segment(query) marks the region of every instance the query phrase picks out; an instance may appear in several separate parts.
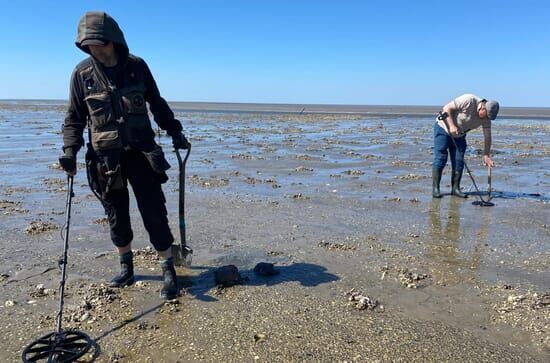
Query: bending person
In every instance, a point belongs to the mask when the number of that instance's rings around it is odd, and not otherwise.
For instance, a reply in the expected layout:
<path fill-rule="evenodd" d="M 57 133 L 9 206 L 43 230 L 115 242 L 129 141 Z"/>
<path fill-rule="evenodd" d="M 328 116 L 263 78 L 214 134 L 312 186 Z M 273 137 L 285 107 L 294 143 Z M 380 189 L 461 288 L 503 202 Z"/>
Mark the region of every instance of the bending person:
<path fill-rule="evenodd" d="M 491 120 L 496 119 L 499 109 L 499 104 L 495 101 L 488 101 L 472 94 L 464 94 L 445 105 L 442 112 L 447 114 L 447 118 L 442 120 L 438 119 L 434 126 L 434 159 L 432 169 L 432 197 L 441 199 L 440 184 L 442 172 L 447 162 L 448 155 L 450 155 L 452 168 L 451 180 L 452 190 L 452 195 L 464 198 L 468 197 L 460 189 L 460 184 L 463 172 L 466 146 L 466 133 L 481 126 L 483 127 L 484 142 L 483 163 L 490 168 L 494 166 L 490 156 L 491 144 Z"/>

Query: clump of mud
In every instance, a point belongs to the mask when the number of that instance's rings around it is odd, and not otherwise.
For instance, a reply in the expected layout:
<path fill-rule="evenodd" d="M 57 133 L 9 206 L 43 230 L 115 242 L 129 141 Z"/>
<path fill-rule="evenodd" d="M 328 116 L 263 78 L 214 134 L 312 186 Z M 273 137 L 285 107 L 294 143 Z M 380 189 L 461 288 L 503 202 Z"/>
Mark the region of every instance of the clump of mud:
<path fill-rule="evenodd" d="M 46 190 L 49 192 L 61 192 L 66 191 L 65 183 L 66 183 L 63 179 L 55 178 L 46 178 L 42 181 L 46 186 Z"/>
<path fill-rule="evenodd" d="M 329 250 L 340 250 L 344 251 L 355 250 L 357 249 L 357 246 L 349 244 L 339 243 L 334 243 L 328 242 L 324 240 L 320 240 L 322 241 L 318 242 L 318 246 Z"/>
<path fill-rule="evenodd" d="M 314 170 L 315 169 L 304 167 L 306 166 L 300 166 L 296 168 L 295 167 L 294 171 L 301 173 L 313 172 Z"/>
<path fill-rule="evenodd" d="M 206 178 L 202 178 L 195 174 L 190 177 L 189 180 L 191 183 L 199 185 L 202 187 L 207 188 L 213 188 L 227 186 L 229 183 L 229 179 L 225 178 L 221 178 L 219 179 L 214 177 Z"/>
<path fill-rule="evenodd" d="M 23 208 L 21 202 L 17 201 L 4 200 L 0 200 L 0 209 L 1 213 L 5 215 L 18 214 L 26 213 L 30 212 L 28 210 Z"/>
<path fill-rule="evenodd" d="M 400 180 L 418 180 L 430 178 L 427 176 L 414 174 L 412 173 L 409 174 L 398 176 L 393 177 Z"/>
<path fill-rule="evenodd" d="M 15 193 L 31 193 L 32 191 L 32 189 L 27 187 L 8 187 L 3 189 L 2 194 L 9 196 Z"/>
<path fill-rule="evenodd" d="M 263 157 L 251 155 L 250 153 L 238 153 L 240 154 L 231 155 L 231 159 L 250 160 L 261 160 L 265 159 Z"/>
<path fill-rule="evenodd" d="M 306 200 L 310 198 L 306 196 L 301 193 L 297 193 L 295 194 L 294 194 L 290 197 L 294 200 Z"/>
<path fill-rule="evenodd" d="M 59 225 L 55 223 L 47 222 L 43 222 L 43 221 L 39 219 L 39 220 L 32 221 L 29 226 L 25 228 L 25 232 L 28 234 L 34 235 L 53 230 L 57 230 L 59 229 Z"/>

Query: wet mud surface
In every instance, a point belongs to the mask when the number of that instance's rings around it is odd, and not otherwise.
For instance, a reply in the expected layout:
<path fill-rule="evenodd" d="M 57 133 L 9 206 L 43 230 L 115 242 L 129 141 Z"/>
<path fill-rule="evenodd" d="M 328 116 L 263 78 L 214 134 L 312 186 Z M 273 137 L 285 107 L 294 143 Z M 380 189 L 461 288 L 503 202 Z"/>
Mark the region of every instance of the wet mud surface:
<path fill-rule="evenodd" d="M 194 146 L 187 169 L 187 237 L 195 252 L 192 269 L 178 268 L 182 290 L 179 299 L 165 304 L 159 297 L 161 284 L 159 260 L 150 247 L 135 204 L 132 199 L 136 284 L 120 290 L 108 288 L 106 282 L 119 271 L 101 206 L 87 187 L 80 151 L 78 173 L 75 179 L 64 327 L 85 330 L 99 345 L 84 361 L 113 362 L 198 361 L 485 361 L 490 362 L 547 361 L 550 353 L 550 256 L 549 189 L 550 124 L 547 120 L 501 118 L 494 123 L 495 168 L 492 177 L 494 208 L 479 208 L 470 203 L 478 197 L 465 174 L 462 188 L 473 194 L 465 201 L 445 194 L 442 200 L 431 199 L 432 118 L 392 115 L 384 116 L 234 112 L 190 112 L 181 110 L 176 112 Z M 0 104 L 0 297 L 0 313 L 5 329 L 0 341 L 0 361 L 17 361 L 24 346 L 55 328 L 60 273 L 56 263 L 63 249 L 59 230 L 63 227 L 66 180 L 56 163 L 61 145 L 60 129 L 64 104 Z M 177 239 L 177 164 L 167 137 L 159 139 L 173 168 L 169 172 L 170 180 L 164 185 L 171 228 Z M 486 189 L 487 171 L 480 165 L 481 131 L 469 134 L 467 160 L 483 193 Z M 238 266 L 243 283 L 223 288 L 214 283 L 214 271 L 225 264 Z M 258 262 L 272 262 L 279 274 L 262 277 L 253 271 Z M 441 191 L 450 192 L 450 172 L 445 168 Z"/>

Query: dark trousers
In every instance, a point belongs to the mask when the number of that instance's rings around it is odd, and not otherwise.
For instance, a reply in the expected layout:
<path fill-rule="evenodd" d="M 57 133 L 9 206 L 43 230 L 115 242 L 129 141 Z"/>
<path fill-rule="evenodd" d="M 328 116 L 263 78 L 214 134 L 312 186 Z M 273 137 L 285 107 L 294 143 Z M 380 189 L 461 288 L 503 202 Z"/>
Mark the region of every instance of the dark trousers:
<path fill-rule="evenodd" d="M 433 168 L 439 169 L 443 169 L 447 162 L 448 155 L 450 153 L 452 169 L 457 171 L 462 172 L 464 167 L 464 156 L 467 145 L 465 136 L 454 138 L 457 147 L 455 147 L 450 136 L 445 131 L 445 130 L 435 122 L 434 127 L 434 155 Z"/>
<path fill-rule="evenodd" d="M 157 251 L 164 251 L 171 247 L 174 240 L 169 227 L 167 216 L 167 211 L 165 206 L 166 200 L 161 187 L 161 182 L 166 175 L 160 175 L 154 171 L 142 153 L 137 151 L 123 151 L 120 162 L 124 188 L 117 190 L 113 190 L 109 192 L 103 203 L 109 223 L 111 238 L 115 246 L 124 247 L 132 241 L 133 237 L 130 220 L 128 182 L 132 187 L 145 228 L 149 235 L 150 241 Z"/>

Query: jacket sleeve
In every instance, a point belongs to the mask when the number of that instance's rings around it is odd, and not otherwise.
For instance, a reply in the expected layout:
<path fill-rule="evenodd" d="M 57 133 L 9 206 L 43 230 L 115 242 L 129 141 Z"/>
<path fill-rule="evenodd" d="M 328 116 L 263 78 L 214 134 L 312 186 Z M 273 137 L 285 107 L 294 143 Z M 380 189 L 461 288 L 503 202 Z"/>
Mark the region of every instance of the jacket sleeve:
<path fill-rule="evenodd" d="M 63 151 L 71 155 L 75 156 L 84 143 L 83 132 L 86 126 L 86 122 L 88 111 L 84 99 L 84 95 L 78 71 L 78 69 L 75 69 L 72 75 L 70 84 L 69 105 L 65 117 L 63 128 Z"/>
<path fill-rule="evenodd" d="M 144 79 L 145 83 L 145 100 L 149 103 L 150 111 L 152 112 L 155 121 L 162 129 L 167 131 L 168 135 L 172 136 L 182 131 L 181 122 L 174 118 L 174 114 L 165 99 L 161 97 L 159 90 L 151 72 L 145 61 L 141 60 L 144 69 L 145 77 Z"/>

